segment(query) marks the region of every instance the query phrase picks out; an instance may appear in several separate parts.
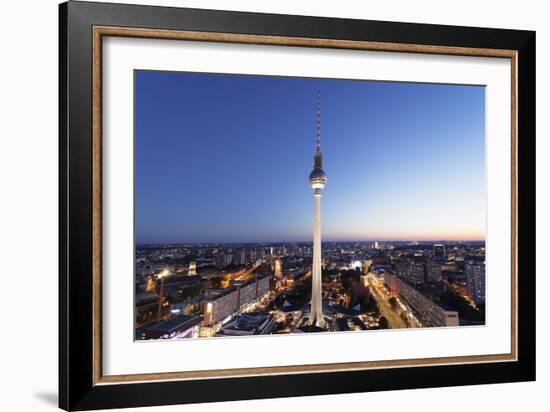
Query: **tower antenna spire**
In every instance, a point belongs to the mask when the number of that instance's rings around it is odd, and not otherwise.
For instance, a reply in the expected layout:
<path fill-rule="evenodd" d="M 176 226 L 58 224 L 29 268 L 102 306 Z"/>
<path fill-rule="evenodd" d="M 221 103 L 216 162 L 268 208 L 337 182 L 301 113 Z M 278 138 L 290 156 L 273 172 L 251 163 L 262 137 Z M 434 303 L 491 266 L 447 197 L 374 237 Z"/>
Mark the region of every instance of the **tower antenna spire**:
<path fill-rule="evenodd" d="M 317 140 L 316 141 L 316 151 L 320 153 L 320 129 L 321 125 L 320 123 L 321 109 L 320 94 L 320 90 L 318 90 L 317 93 L 317 109 L 316 136 Z"/>

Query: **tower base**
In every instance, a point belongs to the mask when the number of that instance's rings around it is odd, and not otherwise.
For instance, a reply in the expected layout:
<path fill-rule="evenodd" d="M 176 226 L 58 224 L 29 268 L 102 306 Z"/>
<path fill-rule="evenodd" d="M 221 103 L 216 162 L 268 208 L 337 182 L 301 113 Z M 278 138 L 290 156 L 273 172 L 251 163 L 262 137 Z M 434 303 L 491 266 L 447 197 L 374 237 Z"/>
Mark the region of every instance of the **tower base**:
<path fill-rule="evenodd" d="M 326 332 L 329 330 L 324 328 L 323 328 L 313 325 L 305 325 L 298 328 L 300 330 L 303 332 L 308 333 L 322 332 Z"/>

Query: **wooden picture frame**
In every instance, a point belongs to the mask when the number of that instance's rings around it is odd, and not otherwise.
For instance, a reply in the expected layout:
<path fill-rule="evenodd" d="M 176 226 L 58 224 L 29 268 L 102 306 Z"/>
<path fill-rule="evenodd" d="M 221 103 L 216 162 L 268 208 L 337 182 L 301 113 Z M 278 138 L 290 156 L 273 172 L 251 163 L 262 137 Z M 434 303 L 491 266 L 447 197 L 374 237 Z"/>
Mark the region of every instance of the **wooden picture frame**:
<path fill-rule="evenodd" d="M 309 17 L 81 2 L 60 4 L 60 69 L 59 73 L 60 103 L 59 117 L 60 131 L 60 187 L 59 360 L 59 406 L 67 410 L 78 410 L 309 395 L 535 380 L 535 38 L 535 32 L 523 31 Z M 307 47 L 504 58 L 512 61 L 512 91 L 510 117 L 512 136 L 511 179 L 512 187 L 510 224 L 512 228 L 511 353 L 504 354 L 292 366 L 106 376 L 102 375 L 102 205 L 102 41 L 105 36 Z"/>

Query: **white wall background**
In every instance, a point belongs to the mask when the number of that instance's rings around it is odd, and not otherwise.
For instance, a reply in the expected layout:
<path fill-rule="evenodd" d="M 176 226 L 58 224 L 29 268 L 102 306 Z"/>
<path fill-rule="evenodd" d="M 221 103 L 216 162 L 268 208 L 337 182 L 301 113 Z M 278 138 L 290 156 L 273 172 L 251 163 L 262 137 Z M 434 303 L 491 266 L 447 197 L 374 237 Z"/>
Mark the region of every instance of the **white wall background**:
<path fill-rule="evenodd" d="M 57 97 L 57 0 L 28 0 L 23 2 L 3 2 L 0 6 L 0 191 L 0 243 L 2 299 L 2 322 L 0 346 L 0 409 L 11 411 L 34 411 L 53 410 L 57 403 Z M 542 259 L 550 244 L 545 232 L 549 229 L 550 194 L 547 178 L 550 174 L 549 120 L 550 27 L 545 2 L 534 0 L 513 1 L 507 0 L 444 2 L 433 0 L 387 0 L 382 2 L 281 0 L 273 1 L 233 0 L 229 2 L 221 0 L 157 1 L 151 0 L 144 3 L 152 4 L 250 11 L 459 25 L 529 29 L 537 31 L 537 197 L 538 247 L 537 278 L 538 382 L 528 383 L 313 397 L 167 407 L 163 410 L 196 411 L 255 411 L 357 409 L 445 411 L 482 410 L 521 410 L 528 405 L 547 404 L 544 391 L 550 384 L 548 305 L 543 300 L 550 283 Z"/>

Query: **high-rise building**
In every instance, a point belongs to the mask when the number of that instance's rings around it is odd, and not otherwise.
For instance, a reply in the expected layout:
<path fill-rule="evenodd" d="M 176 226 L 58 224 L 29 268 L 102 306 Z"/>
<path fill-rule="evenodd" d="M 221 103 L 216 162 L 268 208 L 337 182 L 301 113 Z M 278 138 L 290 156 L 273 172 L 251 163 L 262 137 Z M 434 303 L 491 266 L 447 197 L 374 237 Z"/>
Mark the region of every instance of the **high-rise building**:
<path fill-rule="evenodd" d="M 224 266 L 228 266 L 232 264 L 233 262 L 233 256 L 232 254 L 228 254 L 224 256 Z"/>
<path fill-rule="evenodd" d="M 211 326 L 225 319 L 259 300 L 269 292 L 270 282 L 270 275 L 266 275 L 246 282 L 236 284 L 234 287 L 224 289 L 220 292 L 213 292 L 211 296 L 207 296 L 203 304 L 204 310 L 204 325 Z"/>
<path fill-rule="evenodd" d="M 316 326 L 320 328 L 325 328 L 325 323 L 322 308 L 322 282 L 321 259 L 321 199 L 322 189 L 327 185 L 327 178 L 322 166 L 322 155 L 320 145 L 320 94 L 318 91 L 317 100 L 317 128 L 316 133 L 317 137 L 316 152 L 314 159 L 314 168 L 309 177 L 309 183 L 314 192 L 314 220 L 313 243 L 312 281 L 311 309 L 308 324 Z"/>
<path fill-rule="evenodd" d="M 413 285 L 424 283 L 424 268 L 422 264 L 407 262 L 409 261 L 403 261 L 396 264 L 396 272 L 397 276 L 407 281 Z"/>
<path fill-rule="evenodd" d="M 466 266 L 466 272 L 468 293 L 473 301 L 477 304 L 485 303 L 485 263 L 469 262 Z"/>
<path fill-rule="evenodd" d="M 442 277 L 442 269 L 440 264 L 439 264 L 431 262 L 425 264 L 425 276 L 427 281 L 430 282 L 437 282 L 441 281 Z"/>
<path fill-rule="evenodd" d="M 246 255 L 245 250 L 242 250 L 240 256 L 240 263 L 241 265 L 245 265 L 246 263 Z"/>
<path fill-rule="evenodd" d="M 443 258 L 446 256 L 446 252 L 445 245 L 443 244 L 434 244 L 433 247 L 433 253 L 434 257 L 439 258 Z"/>

